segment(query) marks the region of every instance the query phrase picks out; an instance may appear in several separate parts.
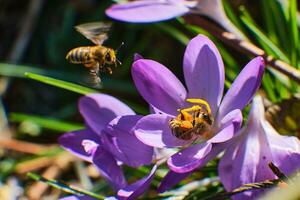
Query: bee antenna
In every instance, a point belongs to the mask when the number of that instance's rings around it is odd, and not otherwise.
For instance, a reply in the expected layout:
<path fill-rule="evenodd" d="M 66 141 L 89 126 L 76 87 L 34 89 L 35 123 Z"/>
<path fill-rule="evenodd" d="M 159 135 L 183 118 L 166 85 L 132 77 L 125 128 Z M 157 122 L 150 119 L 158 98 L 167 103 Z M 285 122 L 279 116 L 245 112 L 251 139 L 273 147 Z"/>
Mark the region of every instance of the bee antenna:
<path fill-rule="evenodd" d="M 119 65 L 122 65 L 121 61 L 117 59 L 116 59 Z"/>
<path fill-rule="evenodd" d="M 123 41 L 115 51 L 117 53 L 124 44 L 124 43 Z"/>

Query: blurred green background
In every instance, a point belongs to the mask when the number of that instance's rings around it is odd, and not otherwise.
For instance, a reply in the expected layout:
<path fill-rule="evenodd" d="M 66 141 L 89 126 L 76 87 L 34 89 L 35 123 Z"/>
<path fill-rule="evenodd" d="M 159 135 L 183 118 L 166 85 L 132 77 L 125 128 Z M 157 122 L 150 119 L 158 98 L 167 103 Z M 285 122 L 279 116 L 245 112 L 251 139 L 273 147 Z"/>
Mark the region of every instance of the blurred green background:
<path fill-rule="evenodd" d="M 80 95 L 95 89 L 91 88 L 79 88 L 69 85 L 75 92 L 52 86 L 32 79 L 47 80 L 33 74 L 42 75 L 88 87 L 88 71 L 83 66 L 70 64 L 66 61 L 65 56 L 71 48 L 93 44 L 75 31 L 74 26 L 83 23 L 98 21 L 113 21 L 105 16 L 104 11 L 114 2 L 106 0 L 54 0 L 50 1 L 40 0 L 0 0 L 0 73 L 1 77 L 0 82 L 0 122 L 1 138 L 11 137 L 34 143 L 45 144 L 55 144 L 58 136 L 64 132 L 81 128 L 84 122 L 77 109 L 77 103 Z M 122 64 L 110 75 L 104 73 L 100 74 L 103 81 L 102 88 L 96 91 L 115 96 L 125 102 L 134 109 L 137 113 L 144 114 L 148 113 L 148 106 L 138 93 L 133 84 L 130 73 L 134 53 L 140 53 L 143 57 L 155 60 L 165 65 L 183 81 L 182 62 L 185 46 L 189 39 L 200 33 L 207 34 L 217 45 L 223 57 L 226 69 L 226 86 L 228 87 L 245 64 L 249 61 L 250 57 L 227 46 L 201 28 L 183 25 L 182 19 L 175 19 L 170 21 L 154 24 L 128 24 L 114 21 L 109 38 L 104 45 L 116 49 L 122 42 L 126 43 L 119 52 L 118 57 Z M 223 0 L 224 6 L 228 16 L 237 27 L 247 36 L 250 41 L 266 51 L 268 55 L 271 55 L 288 63 L 299 69 L 300 56 L 297 0 L 286 1 L 268 0 Z M 268 70 L 264 76 L 262 93 L 272 102 L 280 102 L 284 99 L 288 99 L 299 91 L 299 86 L 294 82 L 279 74 Z M 1 149 L 0 154 L 0 180 L 4 180 L 13 173 L 18 163 L 42 156 L 31 156 Z M 291 109 L 286 115 L 291 116 L 287 122 L 283 120 L 277 123 L 282 133 L 292 132 L 299 135 L 298 114 Z M 24 76 L 24 72 L 35 73 Z M 10 131 L 6 133 L 7 124 Z"/>

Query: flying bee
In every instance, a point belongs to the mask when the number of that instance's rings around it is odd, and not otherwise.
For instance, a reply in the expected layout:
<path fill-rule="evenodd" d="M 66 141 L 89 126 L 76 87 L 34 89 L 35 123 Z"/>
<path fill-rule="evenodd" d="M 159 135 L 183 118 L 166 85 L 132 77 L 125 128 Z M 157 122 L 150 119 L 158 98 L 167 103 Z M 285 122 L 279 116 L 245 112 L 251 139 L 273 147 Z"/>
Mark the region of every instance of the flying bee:
<path fill-rule="evenodd" d="M 172 134 L 176 137 L 183 140 L 190 140 L 196 137 L 196 138 L 200 136 L 204 138 L 206 138 L 209 134 L 212 125 L 214 120 L 213 119 L 212 115 L 210 113 L 210 109 L 208 112 L 207 110 L 203 111 L 201 106 L 195 105 L 197 106 L 192 106 L 192 107 L 179 110 L 180 114 L 175 118 L 171 120 L 170 119 L 169 125 L 172 131 Z"/>
<path fill-rule="evenodd" d="M 103 42 L 108 38 L 107 32 L 110 30 L 111 24 L 107 23 L 99 22 L 88 23 L 79 25 L 75 27 L 77 31 L 90 40 L 96 45 L 94 46 L 88 46 L 78 47 L 70 50 L 66 56 L 66 58 L 70 63 L 77 64 L 82 64 L 89 69 L 94 84 L 97 85 L 102 81 L 98 75 L 100 71 L 107 72 L 112 75 L 111 65 L 117 67 L 117 65 L 122 63 L 117 59 L 116 55 L 119 49 L 123 44 L 123 42 L 117 50 L 108 47 L 102 46 Z"/>

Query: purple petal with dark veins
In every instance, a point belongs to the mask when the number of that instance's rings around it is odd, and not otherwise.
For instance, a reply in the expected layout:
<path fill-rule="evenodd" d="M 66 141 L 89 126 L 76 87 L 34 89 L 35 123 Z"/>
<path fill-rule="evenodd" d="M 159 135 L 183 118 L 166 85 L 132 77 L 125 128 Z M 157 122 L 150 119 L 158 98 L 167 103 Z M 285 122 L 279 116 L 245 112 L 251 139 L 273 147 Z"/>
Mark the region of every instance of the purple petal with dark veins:
<path fill-rule="evenodd" d="M 190 143 L 193 141 L 188 141 L 179 139 L 177 138 L 173 135 L 169 125 L 169 121 L 173 118 L 169 116 L 162 114 L 150 114 L 140 119 L 137 123 L 135 127 L 135 131 L 134 132 L 137 138 L 145 144 L 154 147 L 162 148 L 165 147 L 179 147 Z"/>

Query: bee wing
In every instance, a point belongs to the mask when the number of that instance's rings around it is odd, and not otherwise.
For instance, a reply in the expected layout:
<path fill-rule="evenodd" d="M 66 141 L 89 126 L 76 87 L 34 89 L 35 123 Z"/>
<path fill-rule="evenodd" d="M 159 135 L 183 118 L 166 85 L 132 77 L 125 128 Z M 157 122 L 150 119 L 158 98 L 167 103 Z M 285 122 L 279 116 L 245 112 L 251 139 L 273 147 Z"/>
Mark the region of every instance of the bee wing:
<path fill-rule="evenodd" d="M 108 38 L 108 36 L 107 34 L 111 27 L 111 25 L 110 23 L 98 22 L 93 22 L 91 23 L 87 23 L 79 25 L 75 27 L 77 31 L 90 40 L 94 43 L 98 45 L 102 45 L 104 41 Z"/>

